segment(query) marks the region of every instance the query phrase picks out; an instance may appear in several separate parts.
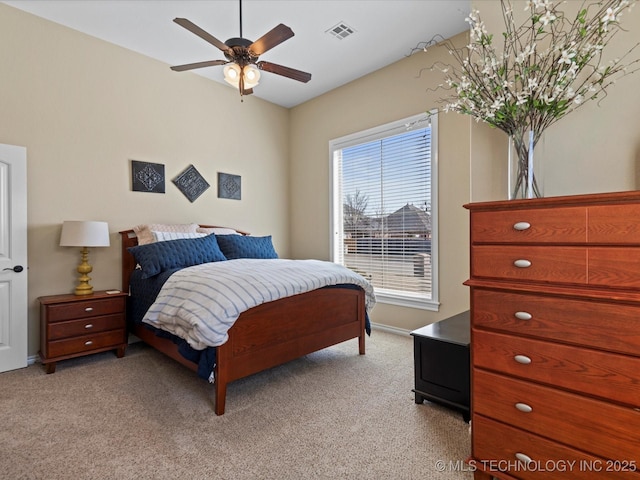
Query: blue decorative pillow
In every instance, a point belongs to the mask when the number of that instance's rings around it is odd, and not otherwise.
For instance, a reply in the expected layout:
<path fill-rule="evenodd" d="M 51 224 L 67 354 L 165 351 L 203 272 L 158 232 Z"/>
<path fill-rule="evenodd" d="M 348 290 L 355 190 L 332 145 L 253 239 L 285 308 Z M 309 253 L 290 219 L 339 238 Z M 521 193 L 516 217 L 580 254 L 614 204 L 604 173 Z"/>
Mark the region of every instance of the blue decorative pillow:
<path fill-rule="evenodd" d="M 200 238 L 189 238 L 157 242 L 128 248 L 128 249 L 142 269 L 142 278 L 148 278 L 170 269 L 187 267 L 212 262 L 228 260 L 221 251 L 214 234 Z"/>
<path fill-rule="evenodd" d="M 278 256 L 273 246 L 271 236 L 257 237 L 253 236 L 231 235 L 217 235 L 217 240 L 221 250 L 227 259 L 249 258 L 264 259 L 277 259 Z"/>

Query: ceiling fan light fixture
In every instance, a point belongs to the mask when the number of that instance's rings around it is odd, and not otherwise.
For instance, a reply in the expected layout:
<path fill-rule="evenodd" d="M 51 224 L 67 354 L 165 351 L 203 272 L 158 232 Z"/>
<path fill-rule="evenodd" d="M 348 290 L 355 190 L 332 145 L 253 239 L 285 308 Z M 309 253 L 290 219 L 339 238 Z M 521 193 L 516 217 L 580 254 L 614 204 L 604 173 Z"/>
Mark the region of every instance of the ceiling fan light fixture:
<path fill-rule="evenodd" d="M 258 85 L 261 75 L 259 70 L 255 66 L 251 65 L 244 66 L 244 82 L 245 88 L 252 88 Z"/>
<path fill-rule="evenodd" d="M 169 67 L 174 71 L 184 71 L 213 66 L 224 65 L 224 80 L 229 84 L 239 90 L 240 96 L 252 94 L 261 77 L 261 70 L 305 83 L 311 79 L 311 74 L 299 70 L 268 62 L 257 60 L 261 55 L 295 35 L 289 26 L 280 23 L 254 42 L 242 37 L 242 0 L 239 0 L 240 6 L 240 37 L 231 38 L 224 43 L 187 19 L 180 17 L 174 18 L 174 22 L 201 38 L 221 51 L 227 60 L 214 60 L 187 64 Z"/>
<path fill-rule="evenodd" d="M 225 81 L 236 88 L 238 88 L 240 77 L 241 71 L 240 66 L 234 63 L 230 63 L 225 66 L 223 70 L 224 76 Z"/>
<path fill-rule="evenodd" d="M 225 81 L 234 87 L 238 89 L 241 75 L 244 75 L 244 89 L 250 89 L 258 85 L 261 75 L 259 70 L 254 65 L 247 65 L 242 69 L 237 63 L 230 63 L 225 66 L 223 71 Z"/>

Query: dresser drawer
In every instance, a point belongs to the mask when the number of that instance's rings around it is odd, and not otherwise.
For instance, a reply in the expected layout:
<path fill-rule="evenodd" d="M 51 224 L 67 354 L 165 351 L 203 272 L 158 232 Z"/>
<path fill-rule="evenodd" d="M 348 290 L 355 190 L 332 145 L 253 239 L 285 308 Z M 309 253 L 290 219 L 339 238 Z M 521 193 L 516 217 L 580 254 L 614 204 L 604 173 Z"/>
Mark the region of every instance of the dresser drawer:
<path fill-rule="evenodd" d="M 126 342 L 124 329 L 113 330 L 92 335 L 87 335 L 63 340 L 59 340 L 48 342 L 46 356 L 52 358 L 80 353 L 98 349 L 121 345 Z"/>
<path fill-rule="evenodd" d="M 47 321 L 51 322 L 67 320 L 77 318 L 81 318 L 104 315 L 115 313 L 123 313 L 125 310 L 125 298 L 121 296 L 117 297 L 98 300 L 89 298 L 84 301 L 77 301 L 70 303 L 62 303 L 46 306 L 46 311 Z"/>
<path fill-rule="evenodd" d="M 562 208 L 521 210 L 485 211 L 472 212 L 471 217 L 472 243 L 586 243 L 587 238 L 586 215 L 587 209 L 583 207 L 568 207 Z"/>
<path fill-rule="evenodd" d="M 471 290 L 473 310 L 472 322 L 473 326 L 515 333 L 519 335 L 533 336 L 640 356 L 640 306 L 568 299 L 560 297 L 551 297 L 529 294 L 511 293 L 475 288 Z"/>
<path fill-rule="evenodd" d="M 598 455 L 614 460 L 633 460 L 640 467 L 640 411 L 534 384 L 477 369 L 473 376 L 474 405 L 475 412 L 529 431 Z"/>
<path fill-rule="evenodd" d="M 628 204 L 626 205 L 615 205 L 593 206 L 588 207 L 588 223 L 587 238 L 590 243 L 619 244 L 636 244 L 640 245 L 640 222 L 637 221 L 640 217 L 640 204 Z"/>
<path fill-rule="evenodd" d="M 475 465 L 490 473 L 498 474 L 498 470 L 506 469 L 514 478 L 525 480 L 555 480 L 560 479 L 583 480 L 605 479 L 628 480 L 640 480 L 640 475 L 636 471 L 640 466 L 631 464 L 629 459 L 616 459 L 616 462 L 587 454 L 583 452 L 546 439 L 534 434 L 474 414 L 472 418 L 472 427 L 473 431 L 472 448 Z M 525 455 L 531 459 L 530 464 L 519 460 L 520 455 Z"/>
<path fill-rule="evenodd" d="M 588 252 L 588 281 L 589 285 L 594 285 L 618 288 L 640 288 L 640 247 L 589 247 Z"/>
<path fill-rule="evenodd" d="M 472 361 L 474 366 L 512 375 L 528 380 L 533 380 L 620 402 L 636 408 L 640 408 L 640 384 L 637 380 L 637 375 L 640 370 L 640 358 L 559 344 L 555 343 L 472 329 Z"/>
<path fill-rule="evenodd" d="M 587 247 L 561 247 L 531 246 L 484 245 L 471 247 L 471 273 L 473 277 L 480 277 L 526 281 L 580 284 L 587 284 Z"/>
<path fill-rule="evenodd" d="M 47 338 L 50 340 L 56 340 L 75 336 L 86 335 L 99 332 L 116 329 L 123 329 L 125 326 L 124 314 L 115 314 L 113 315 L 94 317 L 90 317 L 83 319 L 52 323 L 47 325 Z"/>

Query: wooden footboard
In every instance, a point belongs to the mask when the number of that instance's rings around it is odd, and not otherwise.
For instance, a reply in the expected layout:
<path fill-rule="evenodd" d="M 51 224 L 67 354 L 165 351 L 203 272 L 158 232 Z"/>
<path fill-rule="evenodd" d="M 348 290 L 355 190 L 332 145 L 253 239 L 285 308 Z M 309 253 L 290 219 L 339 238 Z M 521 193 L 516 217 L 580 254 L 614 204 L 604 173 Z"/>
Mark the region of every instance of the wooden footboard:
<path fill-rule="evenodd" d="M 324 288 L 263 304 L 242 313 L 228 333 L 230 338 L 226 343 L 216 348 L 215 385 L 214 411 L 218 415 L 224 414 L 227 383 L 284 363 L 308 354 L 353 338 L 359 338 L 359 354 L 365 354 L 365 295 L 361 289 L 341 288 Z M 193 370 L 197 370 L 197 365 L 180 356 L 176 345 L 170 340 L 158 337 L 143 326 L 133 328 L 132 333 L 148 344 Z M 123 290 L 128 292 L 128 280 L 130 273 L 124 270 L 131 267 L 131 262 L 129 258 L 123 263 Z M 129 232 L 121 232 L 123 239 L 123 255 L 132 256 L 126 251 L 125 242 L 132 246 L 130 237 L 125 238 Z"/>

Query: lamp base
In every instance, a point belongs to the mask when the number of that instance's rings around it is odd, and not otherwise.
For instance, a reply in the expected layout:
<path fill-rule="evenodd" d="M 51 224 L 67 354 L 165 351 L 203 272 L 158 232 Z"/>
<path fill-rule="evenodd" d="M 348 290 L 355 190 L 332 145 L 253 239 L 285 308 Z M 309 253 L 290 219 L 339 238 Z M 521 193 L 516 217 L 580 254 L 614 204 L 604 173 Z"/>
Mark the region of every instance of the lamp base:
<path fill-rule="evenodd" d="M 91 279 L 88 275 L 92 270 L 92 266 L 87 262 L 88 256 L 88 248 L 84 246 L 81 250 L 81 262 L 77 268 L 78 273 L 80 274 L 78 280 L 79 282 L 76 288 L 74 293 L 79 296 L 86 295 L 91 295 L 93 292 L 93 287 L 88 283 Z"/>
<path fill-rule="evenodd" d="M 89 295 L 93 294 L 93 288 L 91 285 L 85 284 L 86 285 L 81 285 L 77 286 L 74 292 L 75 295 L 78 296 Z"/>

